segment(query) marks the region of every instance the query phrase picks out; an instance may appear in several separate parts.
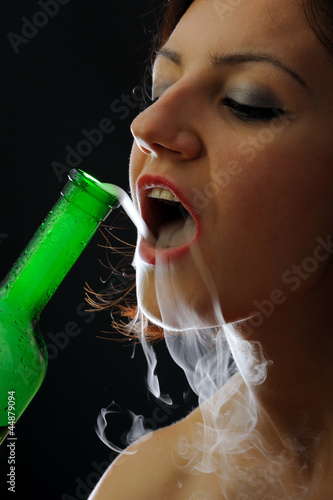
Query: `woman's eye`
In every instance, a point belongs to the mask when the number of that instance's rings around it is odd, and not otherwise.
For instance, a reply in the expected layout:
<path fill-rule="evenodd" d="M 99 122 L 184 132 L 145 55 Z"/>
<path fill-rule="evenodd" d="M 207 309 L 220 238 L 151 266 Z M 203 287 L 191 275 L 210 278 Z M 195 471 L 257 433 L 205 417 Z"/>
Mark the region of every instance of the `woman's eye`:
<path fill-rule="evenodd" d="M 240 103 L 230 98 L 226 98 L 222 101 L 224 106 L 226 106 L 240 119 L 247 122 L 263 121 L 267 122 L 272 120 L 285 113 L 283 110 L 276 107 L 268 107 L 252 106 Z"/>

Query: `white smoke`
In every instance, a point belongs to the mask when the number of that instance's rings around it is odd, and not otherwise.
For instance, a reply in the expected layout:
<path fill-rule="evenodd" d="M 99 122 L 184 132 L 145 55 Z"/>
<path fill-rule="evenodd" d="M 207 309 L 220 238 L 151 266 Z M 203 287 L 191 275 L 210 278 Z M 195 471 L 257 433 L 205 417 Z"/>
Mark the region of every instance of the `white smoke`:
<path fill-rule="evenodd" d="M 164 325 L 165 342 L 174 361 L 184 370 L 190 386 L 197 395 L 203 419 L 194 425 L 191 442 L 185 438 L 181 439 L 177 451 L 188 464 L 184 467 L 188 473 L 214 473 L 218 478 L 222 494 L 226 500 L 249 500 L 261 498 L 276 500 L 283 498 L 296 500 L 305 498 L 306 482 L 299 476 L 298 486 L 291 488 L 298 473 L 296 456 L 299 451 L 296 446 L 282 445 L 279 453 L 258 433 L 257 426 L 261 413 L 252 389 L 265 381 L 270 361 L 265 359 L 259 343 L 244 340 L 234 325 L 225 323 L 214 281 L 196 245 L 190 247 L 194 266 L 199 273 L 206 293 L 210 298 L 214 316 L 210 324 L 203 319 L 179 291 L 177 267 L 172 261 L 157 261 L 155 267 L 155 288 L 161 319 L 157 324 Z M 160 233 L 156 247 L 166 248 L 186 239 L 186 235 L 180 235 L 179 223 L 165 225 Z M 143 335 L 141 339 L 151 373 L 155 372 L 156 360 L 152 354 Z M 136 256 L 137 278 L 138 287 L 144 282 L 145 267 Z M 208 492 L 197 492 L 191 498 L 210 498 Z M 190 223 L 186 228 L 188 239 L 194 234 Z M 156 379 L 150 390 L 156 395 Z M 140 289 L 138 295 L 140 307 Z"/>
<path fill-rule="evenodd" d="M 148 438 L 151 432 L 151 431 L 145 428 L 144 423 L 144 419 L 142 415 L 138 416 L 133 413 L 134 412 L 128 411 L 132 419 L 132 425 L 130 430 L 126 434 L 126 441 L 122 443 L 122 447 L 120 447 L 108 440 L 106 434 L 105 430 L 107 426 L 107 415 L 111 414 L 115 414 L 119 415 L 124 413 L 118 405 L 113 401 L 107 408 L 103 408 L 100 413 L 97 420 L 96 429 L 95 429 L 97 434 L 104 444 L 117 453 L 135 454 L 137 451 L 125 450 L 124 452 L 124 446 L 128 444 L 129 445 L 146 434 Z"/>
<path fill-rule="evenodd" d="M 286 497 L 290 500 L 312 499 L 306 480 L 306 470 L 300 470 L 298 459 L 300 451 L 298 443 L 286 438 L 279 452 L 258 431 L 258 423 L 262 417 L 262 411 L 258 405 L 253 388 L 263 384 L 267 376 L 267 368 L 271 362 L 265 359 L 260 344 L 246 340 L 240 334 L 235 325 L 225 323 L 214 280 L 208 269 L 197 246 L 192 243 L 191 250 L 193 265 L 199 274 L 204 291 L 210 299 L 213 314 L 209 322 L 196 312 L 196 308 L 180 293 L 176 267 L 172 260 L 167 262 L 157 260 L 154 268 L 155 278 L 155 288 L 161 320 L 156 322 L 164 327 L 165 343 L 173 359 L 184 371 L 191 388 L 197 394 L 202 416 L 193 426 L 191 440 L 183 436 L 177 445 L 176 451 L 186 462 L 185 470 L 190 474 L 215 474 L 220 484 L 221 494 L 225 500 L 256 500 L 260 499 L 279 500 Z M 145 336 L 147 320 L 140 307 L 147 282 L 145 274 L 147 268 L 136 255 L 134 261 L 137 274 L 137 296 L 139 308 L 137 317 L 128 327 L 136 330 L 139 324 L 141 329 L 141 344 L 148 363 L 147 386 L 154 396 L 170 403 L 170 397 L 161 395 L 159 383 L 156 373 L 157 358 L 152 346 Z M 186 223 L 166 224 L 160 232 L 156 247 L 163 248 L 179 245 L 191 239 L 194 234 L 193 220 L 189 218 Z M 150 436 L 150 431 L 145 428 L 143 417 L 131 413 L 133 425 L 127 436 L 127 443 L 131 443 L 143 435 Z M 120 412 L 112 406 L 101 411 L 96 432 L 108 446 L 118 452 L 123 451 L 108 441 L 105 435 L 106 414 Z M 188 500 L 211 499 L 210 493 L 202 490 L 194 492 Z M 137 228 L 144 234 L 147 229 L 138 223 Z M 132 214 L 133 221 L 138 218 Z"/>

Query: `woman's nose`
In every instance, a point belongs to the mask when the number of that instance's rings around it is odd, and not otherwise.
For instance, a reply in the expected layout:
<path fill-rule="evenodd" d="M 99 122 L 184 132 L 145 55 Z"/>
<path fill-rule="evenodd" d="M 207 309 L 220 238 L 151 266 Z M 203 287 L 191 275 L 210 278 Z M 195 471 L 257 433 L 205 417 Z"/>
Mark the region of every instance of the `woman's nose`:
<path fill-rule="evenodd" d="M 195 129 L 195 115 L 193 107 L 189 102 L 178 93 L 173 93 L 171 89 L 159 99 L 134 119 L 131 128 L 135 141 L 142 152 L 148 155 L 159 157 L 166 154 L 170 154 L 177 157 L 182 160 L 192 160 L 198 157 L 202 147 L 199 135 Z"/>

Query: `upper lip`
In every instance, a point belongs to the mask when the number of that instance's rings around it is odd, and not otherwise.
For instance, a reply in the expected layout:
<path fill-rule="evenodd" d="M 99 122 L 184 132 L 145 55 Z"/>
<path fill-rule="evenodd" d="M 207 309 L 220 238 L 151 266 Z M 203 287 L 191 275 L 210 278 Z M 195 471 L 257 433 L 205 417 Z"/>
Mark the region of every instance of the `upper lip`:
<path fill-rule="evenodd" d="M 197 210 L 192 206 L 183 190 L 178 187 L 172 180 L 160 175 L 153 175 L 145 174 L 140 177 L 137 182 L 137 197 L 142 217 L 148 226 L 150 228 L 151 219 L 152 215 L 149 209 L 149 201 L 148 194 L 152 188 L 157 187 L 170 190 L 180 201 L 180 202 L 193 218 L 198 228 L 199 228 L 199 219 Z"/>

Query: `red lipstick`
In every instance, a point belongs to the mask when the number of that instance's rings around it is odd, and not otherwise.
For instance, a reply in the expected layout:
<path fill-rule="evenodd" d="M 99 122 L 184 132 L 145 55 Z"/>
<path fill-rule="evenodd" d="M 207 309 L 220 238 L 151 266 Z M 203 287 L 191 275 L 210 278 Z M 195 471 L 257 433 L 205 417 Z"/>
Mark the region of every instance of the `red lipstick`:
<path fill-rule="evenodd" d="M 167 223 L 175 223 L 176 211 L 179 220 L 183 217 L 184 222 L 187 216 L 192 218 L 196 226 L 195 233 L 185 244 L 163 248 L 158 248 L 141 237 L 138 244 L 138 250 L 139 256 L 143 262 L 155 266 L 157 258 L 159 262 L 165 263 L 179 259 L 184 256 L 190 251 L 190 247 L 199 237 L 201 230 L 201 225 L 198 212 L 190 203 L 188 194 L 184 189 L 180 189 L 176 184 L 166 177 L 159 175 L 149 175 L 145 174 L 137 181 L 137 198 L 139 201 L 140 210 L 142 217 L 157 239 L 160 228 Z M 179 201 L 177 210 L 167 207 L 167 205 L 159 203 L 162 200 L 152 200 L 148 195 L 154 187 L 169 190 Z M 167 220 L 171 216 L 171 221 Z"/>

